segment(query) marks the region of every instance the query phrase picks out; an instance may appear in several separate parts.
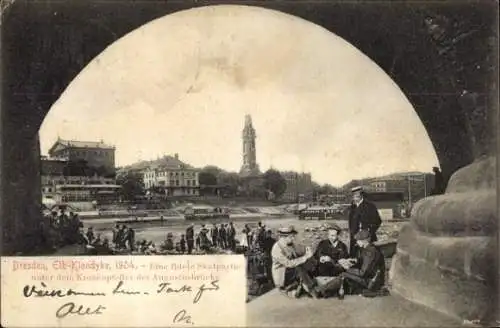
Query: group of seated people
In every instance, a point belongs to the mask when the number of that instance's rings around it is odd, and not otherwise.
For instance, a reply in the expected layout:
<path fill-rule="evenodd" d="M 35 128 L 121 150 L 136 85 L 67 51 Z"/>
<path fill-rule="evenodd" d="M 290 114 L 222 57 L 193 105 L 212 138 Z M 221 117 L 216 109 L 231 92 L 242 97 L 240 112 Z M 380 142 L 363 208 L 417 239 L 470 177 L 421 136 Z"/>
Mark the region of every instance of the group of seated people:
<path fill-rule="evenodd" d="M 84 226 L 76 213 L 69 212 L 69 216 L 63 208 L 59 212 L 55 211 L 50 212 L 50 214 L 44 215 L 40 223 L 42 242 L 46 247 L 54 249 L 73 244 L 79 241 L 80 235 L 79 230 Z"/>
<path fill-rule="evenodd" d="M 361 294 L 368 297 L 378 296 L 384 291 L 383 287 L 385 283 L 385 258 L 378 248 L 371 243 L 370 239 L 371 235 L 367 230 L 361 230 L 355 235 L 357 250 L 351 250 L 352 257 L 350 256 L 346 245 L 337 238 L 342 231 L 337 225 L 328 226 L 328 238 L 320 242 L 314 251 L 311 247 L 306 247 L 305 252 L 300 250 L 295 243 L 297 231 L 292 227 L 278 229 L 279 239 L 274 245 L 271 252 L 272 260 L 272 275 L 274 283 L 279 290 L 288 295 L 291 293 L 296 297 L 306 294 L 315 298 L 323 298 L 337 295 L 341 300 L 347 294 Z"/>

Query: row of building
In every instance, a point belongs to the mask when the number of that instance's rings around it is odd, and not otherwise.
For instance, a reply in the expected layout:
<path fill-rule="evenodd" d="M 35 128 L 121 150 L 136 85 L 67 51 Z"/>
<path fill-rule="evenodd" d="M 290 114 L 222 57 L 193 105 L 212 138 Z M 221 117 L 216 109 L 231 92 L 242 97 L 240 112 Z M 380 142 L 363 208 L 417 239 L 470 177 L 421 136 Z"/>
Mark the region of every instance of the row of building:
<path fill-rule="evenodd" d="M 101 142 L 86 142 L 58 139 L 49 151 L 49 156 L 41 156 L 41 171 L 42 193 L 45 199 L 51 199 L 55 202 L 102 202 L 119 201 L 119 193 L 121 186 L 117 184 L 115 174 L 115 147 Z M 161 157 L 155 161 L 148 162 L 136 171 L 142 175 L 145 190 L 160 190 L 167 197 L 195 197 L 200 195 L 199 169 L 181 161 L 178 154 Z M 281 199 L 285 201 L 295 201 L 299 195 L 309 196 L 312 192 L 312 180 L 310 174 L 287 171 L 281 173 L 286 182 L 287 187 Z M 106 176 L 98 172 L 95 168 L 101 168 L 101 172 L 107 172 Z"/>
<path fill-rule="evenodd" d="M 115 156 L 115 147 L 102 142 L 90 142 L 58 139 L 49 150 L 49 157 L 42 157 L 42 191 L 45 198 L 51 198 L 57 202 L 89 202 L 118 201 L 121 187 L 116 181 Z M 369 192 L 402 192 L 410 202 L 427 196 L 426 186 L 433 185 L 432 176 L 417 172 L 391 175 L 385 177 L 352 181 L 332 194 L 318 195 L 310 173 L 284 171 L 280 172 L 286 183 L 286 188 L 279 200 L 288 202 L 320 200 L 325 197 L 336 203 L 348 203 L 350 196 L 350 186 L 361 185 Z M 171 156 L 164 156 L 154 161 L 142 162 L 137 165 L 132 165 L 134 170 L 141 175 L 146 190 L 162 194 L 167 197 L 196 197 L 200 195 L 200 188 L 199 175 L 201 170 L 181 161 L 178 154 Z M 256 153 L 256 133 L 250 115 L 246 115 L 242 136 L 242 165 L 239 175 L 247 183 L 261 181 L 263 176 L 259 169 Z"/>
<path fill-rule="evenodd" d="M 371 194 L 394 194 L 408 203 L 414 203 L 423 198 L 429 196 L 434 185 L 434 175 L 430 173 L 416 172 L 405 172 L 403 173 L 397 173 L 381 177 L 353 180 L 341 187 L 337 189 L 332 193 L 327 195 L 321 195 L 327 200 L 337 203 L 349 203 L 351 196 L 351 187 L 360 186 L 367 192 Z"/>
<path fill-rule="evenodd" d="M 146 189 L 157 188 L 164 190 L 166 196 L 200 196 L 200 188 L 206 186 L 200 186 L 199 179 L 200 170 L 180 161 L 177 154 L 173 156 L 165 156 L 157 161 L 154 165 L 148 167 L 142 171 L 144 184 Z M 283 201 L 295 201 L 299 195 L 311 196 L 314 189 L 310 173 L 300 173 L 289 171 L 280 172 L 286 183 L 286 189 L 279 199 Z"/>
<path fill-rule="evenodd" d="M 115 147 L 104 143 L 103 141 L 95 142 L 88 142 L 65 140 L 59 138 L 49 150 L 49 156 L 41 156 L 41 175 L 42 195 L 45 202 L 51 201 L 56 203 L 65 202 L 84 202 L 107 201 L 115 201 L 118 197 L 121 186 L 116 184 L 115 173 Z"/>

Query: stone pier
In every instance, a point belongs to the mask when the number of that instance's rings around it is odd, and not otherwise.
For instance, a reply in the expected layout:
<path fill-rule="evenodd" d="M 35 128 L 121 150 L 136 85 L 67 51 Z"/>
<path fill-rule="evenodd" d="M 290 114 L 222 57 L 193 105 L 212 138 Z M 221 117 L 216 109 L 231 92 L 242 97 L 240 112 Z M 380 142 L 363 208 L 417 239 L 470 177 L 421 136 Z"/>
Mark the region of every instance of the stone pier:
<path fill-rule="evenodd" d="M 410 223 L 404 227 L 400 233 L 397 246 L 397 252 L 394 256 L 390 273 L 392 292 L 412 301 L 434 309 L 443 313 L 463 320 L 489 322 L 494 321 L 497 308 L 497 283 L 499 279 L 497 261 L 498 246 L 497 241 L 498 221 L 496 187 L 496 157 L 482 158 L 470 165 L 459 170 L 452 176 L 445 194 L 425 199 L 415 205 Z"/>

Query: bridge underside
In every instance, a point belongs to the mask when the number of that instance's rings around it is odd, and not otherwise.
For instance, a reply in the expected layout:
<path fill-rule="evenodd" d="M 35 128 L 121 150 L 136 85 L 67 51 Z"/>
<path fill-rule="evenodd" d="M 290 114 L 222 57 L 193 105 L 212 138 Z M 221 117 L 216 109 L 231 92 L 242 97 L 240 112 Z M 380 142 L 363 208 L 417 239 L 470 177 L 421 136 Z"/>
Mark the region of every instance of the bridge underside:
<path fill-rule="evenodd" d="M 493 3 L 462 2 L 451 4 L 408 2 L 388 5 L 369 3 L 324 3 L 269 1 L 258 5 L 301 17 L 324 27 L 350 42 L 371 58 L 390 75 L 408 97 L 426 128 L 435 148 L 445 177 L 452 176 L 445 195 L 429 198 L 417 204 L 410 224 L 402 231 L 391 271 L 394 293 L 454 316 L 471 320 L 488 317 L 496 308 L 496 284 L 498 277 L 496 262 L 497 209 L 496 198 L 496 130 L 498 107 L 497 61 L 498 41 L 496 33 L 497 11 Z M 151 20 L 182 9 L 199 6 L 198 2 L 100 2 L 97 6 L 82 2 L 36 2 L 20 1 L 10 5 L 2 14 L 2 71 L 3 75 L 0 129 L 1 141 L 1 185 L 2 255 L 28 254 L 36 249 L 40 241 L 39 225 L 41 198 L 38 129 L 50 108 L 74 77 L 98 54 L 120 37 Z"/>

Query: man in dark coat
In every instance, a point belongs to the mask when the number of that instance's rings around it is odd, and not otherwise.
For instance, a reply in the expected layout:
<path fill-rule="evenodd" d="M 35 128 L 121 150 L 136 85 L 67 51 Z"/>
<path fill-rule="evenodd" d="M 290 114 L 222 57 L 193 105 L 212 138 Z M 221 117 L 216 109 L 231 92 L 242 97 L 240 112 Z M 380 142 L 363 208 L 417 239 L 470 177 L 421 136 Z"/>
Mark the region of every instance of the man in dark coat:
<path fill-rule="evenodd" d="M 266 269 L 266 274 L 268 278 L 270 283 L 274 284 L 272 280 L 272 261 L 271 252 L 273 247 L 277 240 L 273 238 L 273 235 L 271 230 L 267 230 L 269 231 L 266 231 L 266 236 L 263 243 L 264 261 Z"/>
<path fill-rule="evenodd" d="M 207 235 L 208 231 L 204 226 L 199 233 L 198 236 L 200 240 L 199 242 L 199 246 L 200 250 L 202 250 L 209 253 L 211 245 L 210 240 L 209 240 Z"/>
<path fill-rule="evenodd" d="M 181 235 L 180 246 L 180 251 L 183 255 L 185 253 L 186 249 L 186 244 L 185 235 L 183 234 Z"/>
<path fill-rule="evenodd" d="M 376 231 L 377 231 L 381 224 L 381 219 L 377 209 L 375 205 L 367 200 L 366 199 L 365 194 L 361 187 L 356 187 L 358 188 L 353 188 L 353 200 L 356 206 L 356 209 L 353 214 L 353 223 L 359 222 L 360 229 L 367 230 L 370 234 L 370 241 L 372 242 L 377 241 Z"/>
<path fill-rule="evenodd" d="M 366 230 L 360 230 L 355 236 L 357 243 L 360 248 L 359 256 L 355 259 L 343 262 L 341 262 L 346 271 L 341 274 L 342 279 L 343 278 L 351 293 L 355 293 L 366 290 L 373 292 L 380 290 L 383 286 L 385 282 L 385 260 L 383 255 L 378 248 L 373 245 L 371 241 L 371 234 Z"/>
<path fill-rule="evenodd" d="M 342 229 L 336 225 L 328 226 L 328 239 L 320 241 L 316 249 L 315 256 L 318 262 L 317 269 L 317 276 L 337 276 L 345 270 L 338 264 L 338 260 L 349 257 L 348 256 L 347 246 L 337 238 Z"/>
<path fill-rule="evenodd" d="M 87 238 L 90 244 L 92 244 L 93 243 L 95 238 L 94 234 L 93 229 L 92 227 L 88 227 L 88 229 L 86 235 Z"/>
<path fill-rule="evenodd" d="M 112 238 L 112 242 L 115 244 L 119 243 L 118 242 L 118 238 L 120 237 L 118 237 L 120 229 L 120 225 L 118 224 L 116 224 L 112 231 L 113 235 Z"/>
<path fill-rule="evenodd" d="M 219 233 L 218 228 L 215 223 L 214 223 L 210 231 L 210 233 L 212 241 L 212 245 L 215 247 L 219 246 L 218 245 L 218 237 Z"/>
<path fill-rule="evenodd" d="M 435 175 L 434 178 L 434 187 L 431 192 L 431 195 L 439 195 L 444 193 L 446 188 L 443 175 L 439 168 L 437 167 L 433 167 L 433 171 Z"/>
<path fill-rule="evenodd" d="M 221 226 L 219 230 L 219 235 L 221 246 L 222 249 L 226 249 L 228 247 L 227 238 L 226 224 L 221 224 Z"/>
<path fill-rule="evenodd" d="M 228 247 L 233 251 L 235 251 L 236 247 L 236 231 L 232 222 L 230 222 L 228 227 L 227 230 Z"/>
<path fill-rule="evenodd" d="M 186 236 L 187 250 L 188 254 L 191 254 L 194 246 L 194 224 L 191 224 L 186 230 Z"/>
<path fill-rule="evenodd" d="M 255 233 L 256 237 L 256 243 L 258 247 L 263 248 L 263 243 L 266 236 L 265 226 L 259 220 L 257 229 Z"/>
<path fill-rule="evenodd" d="M 266 236 L 263 243 L 263 248 L 264 254 L 265 254 L 270 257 L 271 255 L 271 251 L 273 246 L 276 241 L 277 240 L 273 238 L 273 235 L 271 230 L 269 230 L 266 232 Z"/>
<path fill-rule="evenodd" d="M 126 240 L 128 244 L 131 251 L 134 251 L 135 249 L 135 230 L 131 227 L 129 227 L 126 233 Z"/>

